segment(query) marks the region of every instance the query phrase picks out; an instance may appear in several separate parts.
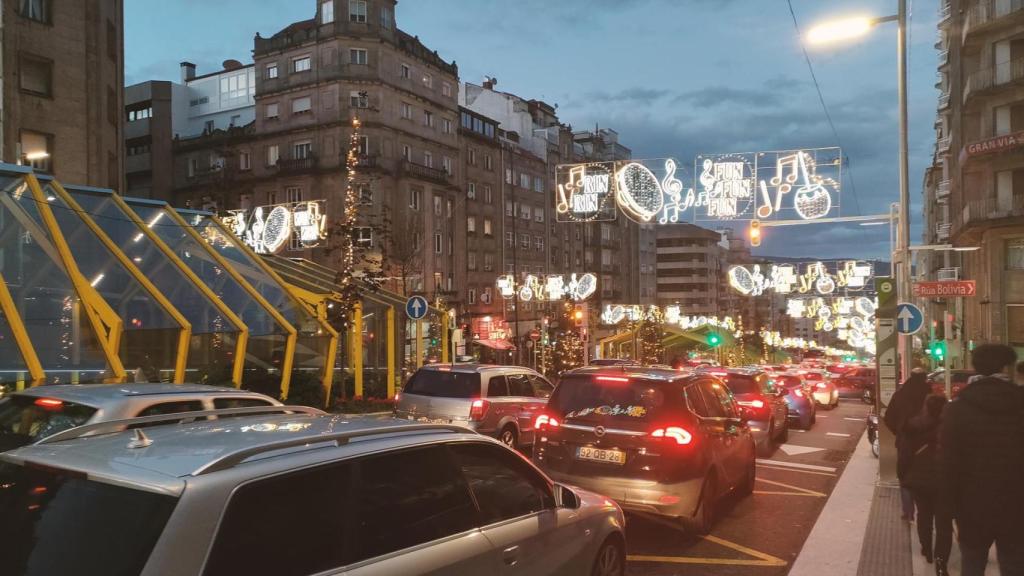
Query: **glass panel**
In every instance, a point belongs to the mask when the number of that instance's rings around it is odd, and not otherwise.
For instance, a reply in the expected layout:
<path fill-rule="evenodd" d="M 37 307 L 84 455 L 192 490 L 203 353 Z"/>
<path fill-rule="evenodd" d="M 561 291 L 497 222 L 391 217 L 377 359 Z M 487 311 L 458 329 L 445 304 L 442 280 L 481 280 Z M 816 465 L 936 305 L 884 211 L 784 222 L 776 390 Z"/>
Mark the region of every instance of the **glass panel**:
<path fill-rule="evenodd" d="M 44 191 L 59 226 L 68 243 L 80 271 L 121 318 L 126 332 L 122 339 L 119 354 L 126 370 L 138 381 L 158 381 L 173 377 L 180 326 L 108 249 L 70 206 L 47 184 Z"/>
<path fill-rule="evenodd" d="M 222 383 L 230 382 L 230 374 L 238 329 L 192 282 L 106 193 L 77 190 L 67 190 L 71 195 L 115 243 L 192 325 L 187 380 L 191 382 Z M 164 218 L 147 221 L 150 228 L 166 225 Z M 222 378 L 225 372 L 229 375 L 227 379 Z M 209 382 L 201 378 L 210 377 Z"/>
<path fill-rule="evenodd" d="M 110 367 L 71 281 L 47 232 L 36 224 L 39 219 L 35 200 L 22 179 L 8 175 L 0 177 L 0 271 L 3 276 L 50 383 L 82 383 L 101 382 Z"/>
<path fill-rule="evenodd" d="M 1 309 L 0 312 L 0 397 L 16 388 L 18 382 L 31 379 L 20 349 L 14 338 L 9 322 Z"/>

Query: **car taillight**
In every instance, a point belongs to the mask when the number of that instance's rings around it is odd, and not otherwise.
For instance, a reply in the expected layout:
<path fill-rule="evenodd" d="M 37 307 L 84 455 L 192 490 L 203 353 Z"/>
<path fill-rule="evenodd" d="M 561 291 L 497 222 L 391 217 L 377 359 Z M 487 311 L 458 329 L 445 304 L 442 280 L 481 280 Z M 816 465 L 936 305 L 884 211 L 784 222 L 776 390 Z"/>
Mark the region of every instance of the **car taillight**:
<path fill-rule="evenodd" d="M 815 384 L 815 388 L 820 389 L 824 389 L 826 388 L 826 384 L 823 382 L 819 382 Z"/>
<path fill-rule="evenodd" d="M 397 405 L 401 400 L 402 394 L 403 393 L 399 392 L 395 394 L 394 399 L 394 401 Z"/>
<path fill-rule="evenodd" d="M 793 390 L 795 396 L 799 397 L 803 397 L 804 395 L 802 391 L 798 388 L 797 388 Z"/>
<path fill-rule="evenodd" d="M 540 429 L 545 427 L 552 428 L 556 428 L 560 426 L 560 424 L 558 420 L 545 414 L 541 414 L 536 418 L 535 423 L 535 428 Z"/>
<path fill-rule="evenodd" d="M 738 404 L 745 407 L 751 407 L 757 409 L 764 409 L 765 404 L 761 399 L 756 399 L 751 401 L 737 401 Z"/>
<path fill-rule="evenodd" d="M 692 443 L 692 436 L 686 429 L 679 427 L 667 427 L 654 430 L 650 435 L 656 438 L 670 438 L 675 440 L 678 445 L 686 445 Z"/>
<path fill-rule="evenodd" d="M 470 420 L 474 421 L 478 421 L 483 419 L 489 407 L 489 403 L 487 400 L 477 399 L 472 402 L 470 413 Z"/>
<path fill-rule="evenodd" d="M 43 408 L 52 410 L 59 409 L 63 407 L 63 402 L 59 400 L 50 398 L 40 398 L 34 401 L 35 405 Z"/>

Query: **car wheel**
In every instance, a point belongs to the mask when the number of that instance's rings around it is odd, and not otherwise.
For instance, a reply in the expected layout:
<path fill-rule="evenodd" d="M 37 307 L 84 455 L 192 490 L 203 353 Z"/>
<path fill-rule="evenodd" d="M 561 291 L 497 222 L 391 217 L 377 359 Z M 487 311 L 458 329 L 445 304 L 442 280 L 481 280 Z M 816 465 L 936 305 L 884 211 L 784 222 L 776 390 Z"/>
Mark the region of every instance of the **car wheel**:
<path fill-rule="evenodd" d="M 517 449 L 519 444 L 517 434 L 515 428 L 510 425 L 506 425 L 500 432 L 498 436 L 498 440 L 510 448 Z"/>
<path fill-rule="evenodd" d="M 607 539 L 602 545 L 598 552 L 591 572 L 592 576 L 622 576 L 625 572 L 625 556 L 624 547 L 620 539 L 613 536 Z"/>
<path fill-rule="evenodd" d="M 765 436 L 763 442 L 757 446 L 758 455 L 763 456 L 770 456 L 774 450 L 774 435 L 775 437 L 774 421 L 770 425 L 768 432 Z"/>
<path fill-rule="evenodd" d="M 712 472 L 706 479 L 702 490 L 701 497 L 697 512 L 691 523 L 693 531 L 700 535 L 705 535 L 709 534 L 714 524 L 717 502 L 716 498 L 717 486 L 714 475 Z"/>

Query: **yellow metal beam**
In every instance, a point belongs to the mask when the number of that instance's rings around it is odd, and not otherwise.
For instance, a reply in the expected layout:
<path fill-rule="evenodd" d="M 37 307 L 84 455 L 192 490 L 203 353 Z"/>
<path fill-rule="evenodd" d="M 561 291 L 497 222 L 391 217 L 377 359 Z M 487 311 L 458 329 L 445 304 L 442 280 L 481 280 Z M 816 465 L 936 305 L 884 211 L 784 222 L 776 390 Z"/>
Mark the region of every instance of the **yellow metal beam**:
<path fill-rule="evenodd" d="M 179 383 L 184 381 L 192 327 L 190 323 L 181 313 L 117 246 L 102 229 L 64 188 L 60 183 L 55 180 L 51 182 L 51 187 L 62 200 L 70 207 L 116 259 L 139 283 L 151 298 L 156 301 L 161 308 L 170 315 L 180 327 L 174 371 L 174 382 Z"/>
<path fill-rule="evenodd" d="M 386 331 L 387 349 L 386 353 L 387 361 L 387 396 L 389 399 L 395 397 L 396 383 L 396 352 L 395 348 L 396 344 L 395 319 L 396 312 L 394 306 L 389 305 L 386 309 Z"/>
<path fill-rule="evenodd" d="M 448 324 L 449 316 L 446 310 L 439 315 L 441 338 L 441 363 L 449 363 L 449 322 Z"/>
<path fill-rule="evenodd" d="M 33 174 L 26 174 L 25 181 L 36 203 L 37 209 L 53 243 L 59 254 L 65 270 L 75 287 L 78 296 L 84 305 L 87 317 L 97 336 L 97 340 L 107 360 L 112 376 L 105 379 L 112 383 L 125 382 L 126 374 L 117 352 L 113 345 L 117 345 L 122 325 L 120 318 L 99 295 L 79 270 L 68 245 L 57 223 L 38 181 Z"/>
<path fill-rule="evenodd" d="M 167 260 L 173 263 L 214 306 L 232 324 L 237 328 L 236 349 L 232 373 L 232 381 L 236 387 L 241 385 L 242 369 L 244 365 L 245 351 L 248 339 L 248 327 L 182 260 L 163 242 L 121 197 L 113 193 L 110 198 L 136 225 L 145 236 L 163 253 Z"/>
<path fill-rule="evenodd" d="M 15 342 L 21 353 L 22 358 L 32 378 L 31 387 L 45 382 L 45 374 L 29 336 L 8 288 L 5 279 L 0 274 L 0 310 L 2 310 L 13 335 Z M 19 380 L 19 390 L 24 387 L 24 382 Z"/>
<path fill-rule="evenodd" d="M 353 307 L 352 315 L 351 330 L 352 356 L 351 363 L 354 379 L 354 395 L 358 397 L 364 396 L 363 360 L 363 308 L 361 302 L 356 302 Z"/>

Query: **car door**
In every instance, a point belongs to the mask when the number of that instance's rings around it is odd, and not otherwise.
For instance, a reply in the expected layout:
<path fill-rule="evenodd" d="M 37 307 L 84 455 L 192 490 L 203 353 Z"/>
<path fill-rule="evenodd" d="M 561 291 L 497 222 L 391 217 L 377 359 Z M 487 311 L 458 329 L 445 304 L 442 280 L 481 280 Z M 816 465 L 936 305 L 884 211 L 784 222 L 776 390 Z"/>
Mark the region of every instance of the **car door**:
<path fill-rule="evenodd" d="M 746 456 L 748 452 L 749 445 L 746 441 L 739 418 L 739 410 L 731 393 L 726 386 L 713 383 L 707 388 L 714 396 L 714 401 L 707 399 L 709 410 L 721 415 L 719 419 L 721 423 L 721 457 L 723 477 L 729 482 L 730 486 L 735 486 L 743 478 L 747 471 L 747 465 Z"/>
<path fill-rule="evenodd" d="M 450 448 L 463 473 L 480 510 L 482 531 L 494 547 L 495 558 L 500 564 L 500 571 L 491 574 L 537 576 L 586 573 L 590 568 L 590 559 L 583 558 L 591 533 L 579 520 L 578 511 L 556 507 L 550 482 L 520 456 L 500 446 L 474 442 L 449 444 Z"/>
<path fill-rule="evenodd" d="M 701 427 L 707 440 L 711 444 L 712 456 L 715 468 L 720 478 L 726 473 L 729 467 L 727 463 L 729 457 L 726 436 L 726 423 L 727 411 L 718 398 L 717 389 L 725 390 L 725 385 L 712 379 L 702 379 L 690 390 L 699 391 L 707 416 L 701 419 Z"/>
<path fill-rule="evenodd" d="M 771 404 L 773 408 L 772 412 L 775 424 L 775 429 L 780 430 L 787 425 L 788 407 L 784 395 L 780 395 L 781 386 L 777 385 L 774 381 L 766 376 L 760 376 L 759 379 L 766 398 Z"/>
<path fill-rule="evenodd" d="M 491 403 L 483 426 L 478 429 L 482 432 L 492 436 L 498 436 L 501 428 L 508 422 L 516 422 L 518 411 L 515 400 L 510 392 L 508 380 L 506 374 L 491 374 L 487 382 L 487 400 Z"/>
<path fill-rule="evenodd" d="M 524 444 L 533 444 L 533 422 L 541 405 L 538 405 L 533 385 L 530 381 L 529 375 L 525 373 L 516 373 L 507 375 L 511 399 L 514 404 L 518 427 L 520 431 L 520 442 Z"/>

